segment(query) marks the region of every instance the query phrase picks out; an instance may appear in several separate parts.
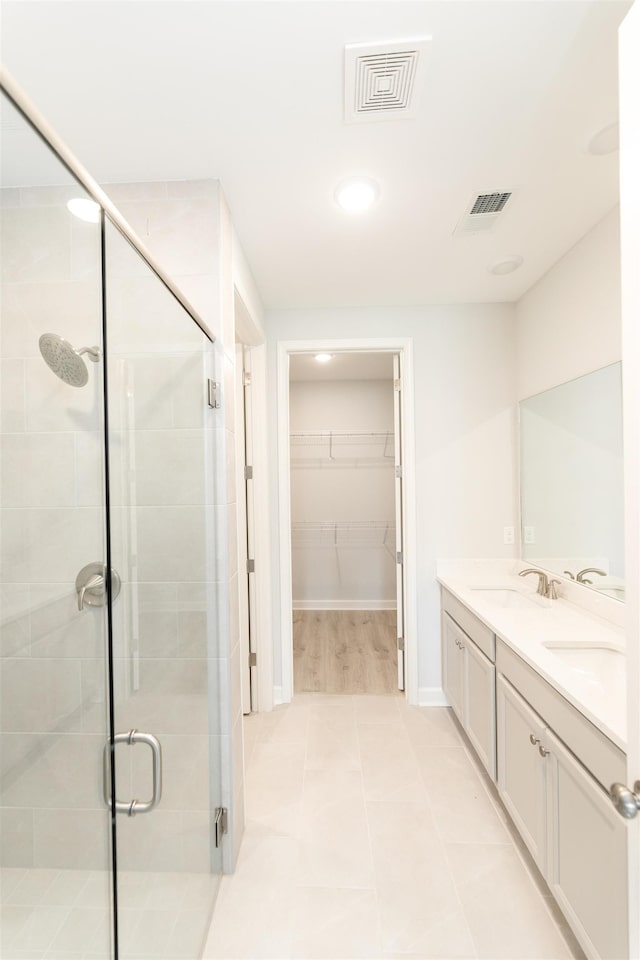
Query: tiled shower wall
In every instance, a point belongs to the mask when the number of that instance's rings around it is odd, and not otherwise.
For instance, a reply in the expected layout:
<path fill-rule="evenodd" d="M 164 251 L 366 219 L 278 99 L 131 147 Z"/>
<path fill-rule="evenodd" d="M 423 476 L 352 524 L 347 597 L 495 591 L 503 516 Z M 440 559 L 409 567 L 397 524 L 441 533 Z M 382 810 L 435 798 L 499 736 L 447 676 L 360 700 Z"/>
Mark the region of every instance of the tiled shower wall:
<path fill-rule="evenodd" d="M 210 808 L 220 785 L 208 782 L 207 756 L 222 761 L 222 801 L 231 811 L 231 831 L 223 846 L 224 869 L 232 869 L 243 823 L 242 754 L 235 537 L 231 351 L 185 343 L 170 357 L 171 319 L 164 318 L 157 286 L 123 266 L 130 255 L 115 239 L 112 243 L 112 286 L 108 288 L 112 422 L 124 447 L 113 449 L 114 563 L 123 575 L 124 589 L 116 605 L 116 692 L 120 691 L 118 729 L 132 725 L 161 735 L 167 772 L 162 807 L 144 822 L 119 820 L 122 865 L 134 869 L 207 870 L 210 863 Z M 68 408 L 69 388 L 56 379 L 39 358 L 36 334 L 45 305 L 51 328 L 79 345 L 87 342 L 87 316 L 99 317 L 98 287 L 89 242 L 96 243 L 95 228 L 69 218 L 59 196 L 7 191 L 16 212 L 5 223 L 5 250 L 22 223 L 27 237 L 37 211 L 56 201 L 55 211 L 40 215 L 57 227 L 55 268 L 34 254 L 34 271 L 21 276 L 19 292 L 9 271 L 4 273 L 3 374 L 3 538 L 3 594 L 4 652 L 11 654 L 3 672 L 4 764 L 22 774 L 7 778 L 3 865 L 105 866 L 106 820 L 102 797 L 101 752 L 104 728 L 102 633 L 97 628 L 98 610 L 78 615 L 73 581 L 82 564 L 104 556 L 101 533 L 102 484 L 99 422 L 86 426 L 99 409 L 95 375 L 86 389 L 73 391 L 74 408 Z M 221 203 L 217 183 L 120 185 L 108 191 L 155 256 L 189 296 L 218 336 L 229 296 L 223 297 Z M 66 548 L 29 550 L 28 587 L 20 580 L 19 550 L 46 525 L 38 511 L 54 507 Z M 117 761 L 120 796 L 146 795 L 147 758 L 134 752 Z M 125 379 L 135 379 L 135 524 L 125 465 L 132 435 Z M 202 385 L 207 376 L 224 383 L 223 410 L 212 412 L 205 429 Z M 56 572 L 53 606 L 44 613 L 34 600 L 48 596 L 47 556 Z M 134 668 L 131 650 L 123 650 L 134 608 L 138 625 Z M 33 654 L 43 649 L 42 629 L 48 642 L 56 642 L 54 658 L 44 667 Z M 59 716 L 75 736 L 45 741 Z M 130 530 L 135 530 L 135 577 L 130 570 Z M 202 528 L 214 524 L 215 542 L 203 541 Z M 201 419 L 179 418 L 190 403 Z M 38 706 L 27 733 L 23 713 L 33 709 Z M 60 249 L 70 249 L 61 276 Z M 77 789 L 77 770 L 83 770 L 84 791 Z M 206 579 L 195 569 L 201 560 L 207 568 Z M 10 513 L 20 499 L 21 519 Z M 33 797 L 42 797 L 45 809 L 34 806 Z"/>
<path fill-rule="evenodd" d="M 78 612 L 74 583 L 77 573 L 87 563 L 104 557 L 101 396 L 95 367 L 85 388 L 73 389 L 56 378 L 40 358 L 37 339 L 42 332 L 57 332 L 79 345 L 100 343 L 101 320 L 99 228 L 70 217 L 64 201 L 78 192 L 63 188 L 44 190 L 2 190 L 2 315 L 0 338 L 2 384 L 0 454 L 0 566 L 2 662 L 1 666 L 2 866 L 106 867 L 108 820 L 102 796 L 101 763 L 105 729 L 104 702 L 95 700 L 90 691 L 96 677 L 104 684 L 104 610 Z"/>

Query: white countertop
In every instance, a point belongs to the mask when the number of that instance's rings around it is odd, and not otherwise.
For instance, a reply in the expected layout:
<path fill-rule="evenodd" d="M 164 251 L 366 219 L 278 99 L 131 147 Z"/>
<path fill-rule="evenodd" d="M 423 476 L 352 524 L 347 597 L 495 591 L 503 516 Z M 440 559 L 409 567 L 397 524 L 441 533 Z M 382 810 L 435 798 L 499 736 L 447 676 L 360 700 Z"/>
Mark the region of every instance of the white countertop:
<path fill-rule="evenodd" d="M 536 577 L 520 578 L 516 573 L 527 566 L 526 562 L 442 561 L 438 565 L 437 581 L 466 606 L 506 644 L 535 670 L 622 750 L 626 750 L 626 683 L 623 677 L 611 676 L 595 678 L 563 662 L 545 643 L 574 643 L 613 646 L 624 651 L 625 637 L 621 622 L 620 604 L 614 600 L 596 608 L 610 615 L 611 620 L 593 612 L 593 602 L 584 588 L 576 588 L 585 594 L 586 607 L 573 602 L 577 589 L 569 587 L 564 591 L 572 596 L 572 603 L 563 597 L 564 584 L 559 587 L 560 599 L 551 601 L 536 597 Z M 516 589 L 536 602 L 525 609 L 511 609 L 498 606 L 475 592 L 483 587 Z"/>

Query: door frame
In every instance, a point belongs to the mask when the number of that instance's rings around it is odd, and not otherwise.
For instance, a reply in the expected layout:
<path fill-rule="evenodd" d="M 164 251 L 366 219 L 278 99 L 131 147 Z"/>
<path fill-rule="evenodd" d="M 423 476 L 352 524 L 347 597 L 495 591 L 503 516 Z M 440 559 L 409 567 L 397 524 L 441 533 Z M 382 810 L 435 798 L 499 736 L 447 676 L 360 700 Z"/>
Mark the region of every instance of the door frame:
<path fill-rule="evenodd" d="M 273 708 L 273 673 L 271 543 L 268 467 L 269 462 L 266 413 L 268 406 L 267 350 L 258 308 L 246 289 L 247 281 L 241 272 L 234 282 L 234 324 L 236 344 L 242 345 L 251 367 L 251 389 L 247 401 L 246 415 L 251 418 L 253 466 L 253 536 L 255 567 L 255 617 L 252 626 L 252 646 L 257 656 L 257 666 L 255 670 L 255 688 L 252 692 L 252 711 L 267 712 Z M 236 500 L 238 501 L 239 485 L 244 485 L 244 443 L 241 448 L 237 431 L 234 440 Z M 237 377 L 242 378 L 242 370 L 234 362 L 234 390 L 238 390 Z M 246 546 L 243 557 L 246 563 Z"/>
<path fill-rule="evenodd" d="M 403 505 L 405 644 L 405 696 L 410 704 L 418 704 L 417 609 L 416 557 L 416 532 L 414 379 L 412 338 L 319 339 L 277 341 L 277 440 L 279 531 L 280 615 L 282 686 L 274 690 L 274 702 L 289 703 L 293 695 L 293 649 L 291 519 L 289 417 L 289 356 L 294 353 L 397 353 L 400 357 L 402 382 L 401 403 L 403 427 L 402 447 L 404 492 Z"/>
<path fill-rule="evenodd" d="M 637 54 L 640 43 L 640 3 L 636 2 L 627 14 L 619 29 L 620 163 L 621 281 L 625 492 L 625 574 L 628 585 L 625 608 L 627 659 L 627 785 L 632 790 L 634 782 L 640 779 L 640 501 L 638 493 L 640 486 L 640 333 L 637 322 L 640 305 L 640 280 L 637 268 L 637 260 L 640 247 L 640 185 L 637 174 L 640 157 L 640 127 L 639 112 L 640 66 Z M 640 814 L 628 823 L 629 957 L 640 957 L 640 912 L 637 908 L 640 898 Z"/>

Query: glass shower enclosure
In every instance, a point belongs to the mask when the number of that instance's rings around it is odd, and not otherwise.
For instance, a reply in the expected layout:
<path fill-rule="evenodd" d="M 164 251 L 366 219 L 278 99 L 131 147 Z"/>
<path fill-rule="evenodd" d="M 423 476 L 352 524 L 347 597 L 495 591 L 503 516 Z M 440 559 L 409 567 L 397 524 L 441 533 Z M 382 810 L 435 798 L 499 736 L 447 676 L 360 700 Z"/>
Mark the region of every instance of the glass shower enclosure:
<path fill-rule="evenodd" d="M 222 433 L 218 410 L 210 404 L 210 382 L 220 381 L 220 352 L 201 321 L 78 179 L 8 93 L 3 91 L 0 116 L 2 122 L 0 378 L 0 797 L 1 957 L 198 958 L 201 954 L 222 869 L 215 822 L 221 796 L 216 584 L 221 551 L 216 499 Z"/>

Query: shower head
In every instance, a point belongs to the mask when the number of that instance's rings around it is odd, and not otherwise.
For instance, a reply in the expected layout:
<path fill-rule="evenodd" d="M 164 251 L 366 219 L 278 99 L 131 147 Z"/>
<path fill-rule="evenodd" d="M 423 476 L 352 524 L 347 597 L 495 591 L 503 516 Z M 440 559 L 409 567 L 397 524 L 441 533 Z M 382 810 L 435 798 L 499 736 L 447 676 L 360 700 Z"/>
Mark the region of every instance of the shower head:
<path fill-rule="evenodd" d="M 46 333 L 39 338 L 39 348 L 43 358 L 51 370 L 64 382 L 75 387 L 81 387 L 87 384 L 88 378 L 88 372 L 81 355 L 86 353 L 92 362 L 98 362 L 100 355 L 99 347 L 85 347 L 77 350 L 64 338 L 56 334 Z"/>

